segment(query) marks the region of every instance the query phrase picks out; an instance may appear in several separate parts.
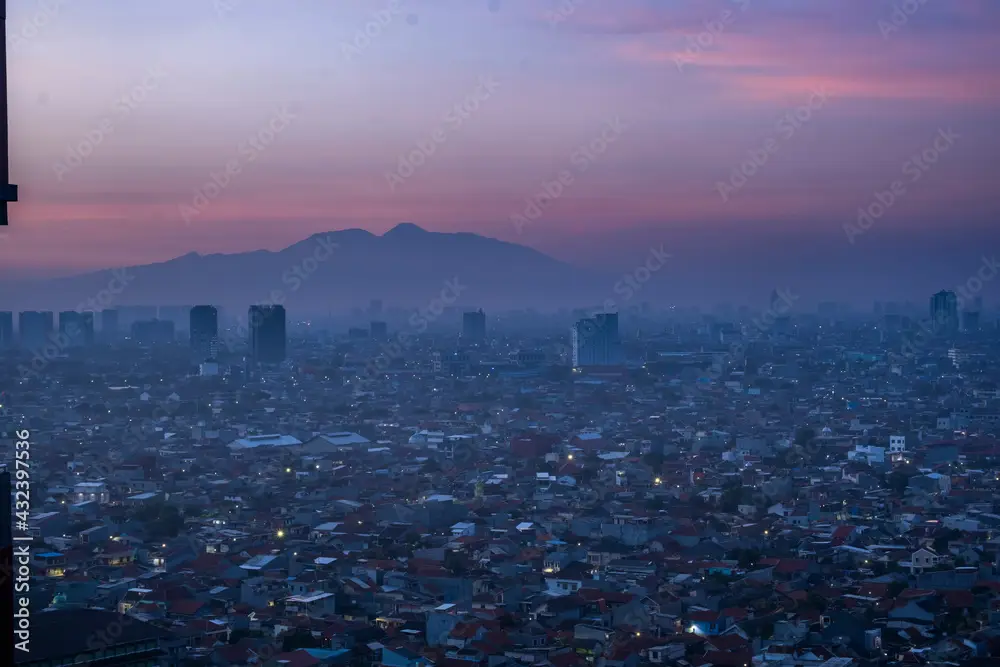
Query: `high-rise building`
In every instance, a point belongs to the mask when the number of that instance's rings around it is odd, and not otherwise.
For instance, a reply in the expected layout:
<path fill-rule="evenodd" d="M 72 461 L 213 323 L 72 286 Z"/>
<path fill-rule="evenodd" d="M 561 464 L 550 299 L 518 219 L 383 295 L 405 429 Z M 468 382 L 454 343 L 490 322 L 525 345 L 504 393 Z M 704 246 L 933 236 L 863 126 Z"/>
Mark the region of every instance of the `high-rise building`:
<path fill-rule="evenodd" d="M 371 317 L 377 317 L 381 315 L 383 311 L 383 305 L 382 300 L 378 299 L 372 299 L 369 306 L 368 313 Z"/>
<path fill-rule="evenodd" d="M 573 354 L 573 366 L 577 368 L 589 366 L 613 366 L 622 364 L 622 353 L 619 332 L 619 319 L 617 313 L 599 313 L 590 318 L 585 318 L 578 321 L 571 330 L 571 339 Z"/>
<path fill-rule="evenodd" d="M 117 310 L 111 309 L 106 309 L 101 311 L 101 337 L 104 342 L 112 342 L 118 340 L 119 334 L 119 314 Z"/>
<path fill-rule="evenodd" d="M 962 324 L 962 331 L 968 333 L 978 332 L 980 328 L 980 311 L 970 310 L 969 311 L 965 311 L 961 314 Z"/>
<path fill-rule="evenodd" d="M 370 324 L 370 335 L 373 340 L 382 341 L 388 340 L 388 326 L 386 322 L 382 321 L 372 321 Z"/>
<path fill-rule="evenodd" d="M 193 355 L 199 363 L 216 357 L 218 353 L 218 310 L 212 305 L 200 305 L 190 308 L 189 319 L 190 341 Z"/>
<path fill-rule="evenodd" d="M 14 335 L 14 323 L 13 312 L 9 311 L 0 311 L 0 347 L 10 347 L 15 344 Z"/>
<path fill-rule="evenodd" d="M 791 317 L 789 312 L 791 304 L 787 298 L 784 298 L 776 289 L 772 291 L 770 298 L 770 313 L 773 318 L 773 330 L 779 334 L 788 334 L 791 330 Z"/>
<path fill-rule="evenodd" d="M 148 346 L 168 344 L 175 342 L 175 327 L 173 322 L 169 320 L 163 320 L 153 319 L 151 320 L 141 320 L 133 322 L 131 326 L 131 337 L 138 345 Z"/>
<path fill-rule="evenodd" d="M 92 345 L 94 341 L 94 313 L 90 311 L 61 311 L 59 315 L 59 332 L 66 347 L 83 347 Z"/>
<path fill-rule="evenodd" d="M 52 311 L 24 311 L 19 314 L 19 333 L 21 345 L 29 349 L 38 349 L 51 342 L 54 331 L 54 317 Z"/>
<path fill-rule="evenodd" d="M 943 290 L 931 296 L 930 303 L 930 316 L 935 328 L 943 332 L 951 332 L 956 331 L 959 327 L 958 304 L 956 294 L 951 291 Z"/>
<path fill-rule="evenodd" d="M 977 332 L 981 329 L 982 296 L 976 296 L 971 303 L 966 304 L 965 309 L 960 313 L 961 327 L 961 331 L 967 333 L 972 333 Z"/>
<path fill-rule="evenodd" d="M 279 364 L 285 361 L 287 348 L 286 329 L 286 313 L 284 307 L 280 305 L 252 305 L 249 310 L 249 327 L 251 359 L 256 363 L 263 364 Z"/>
<path fill-rule="evenodd" d="M 480 309 L 477 311 L 465 312 L 463 315 L 463 323 L 462 338 L 472 342 L 483 342 L 486 338 L 486 316 L 484 310 Z"/>

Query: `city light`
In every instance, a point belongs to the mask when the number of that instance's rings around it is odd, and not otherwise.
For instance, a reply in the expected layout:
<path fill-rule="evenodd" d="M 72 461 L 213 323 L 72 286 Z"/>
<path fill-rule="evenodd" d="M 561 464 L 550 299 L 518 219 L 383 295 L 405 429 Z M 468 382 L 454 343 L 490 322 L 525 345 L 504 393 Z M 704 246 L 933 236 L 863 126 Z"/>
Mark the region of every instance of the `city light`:
<path fill-rule="evenodd" d="M 480 0 L 447 26 L 424 2 L 324 3 L 321 15 L 219 0 L 180 27 L 195 37 L 241 33 L 196 52 L 165 16 L 78 21 L 66 0 L 21 1 L 5 20 L 18 121 L 2 133 L 12 169 L 29 177 L 34 201 L 18 204 L 5 166 L 0 181 L 15 218 L 0 220 L 0 351 L 0 494 L 8 508 L 0 586 L 8 597 L 4 663 L 76 664 L 86 657 L 186 664 L 341 662 L 427 665 L 506 661 L 670 666 L 785 667 L 964 664 L 989 651 L 1000 627 L 1000 249 L 988 233 L 1000 168 L 987 107 L 998 105 L 1000 2 L 835 2 L 816 13 L 753 0 L 644 2 L 641 16 L 615 2 Z M 155 52 L 170 67 L 163 88 L 125 78 Z M 781 54 L 731 71 L 717 65 L 760 43 Z M 43 57 L 99 77 L 40 77 L 33 60 Z M 261 43 L 284 43 L 280 67 L 259 67 Z M 693 29 L 686 35 L 640 34 L 649 26 Z M 107 63 L 96 43 L 121 45 Z"/>

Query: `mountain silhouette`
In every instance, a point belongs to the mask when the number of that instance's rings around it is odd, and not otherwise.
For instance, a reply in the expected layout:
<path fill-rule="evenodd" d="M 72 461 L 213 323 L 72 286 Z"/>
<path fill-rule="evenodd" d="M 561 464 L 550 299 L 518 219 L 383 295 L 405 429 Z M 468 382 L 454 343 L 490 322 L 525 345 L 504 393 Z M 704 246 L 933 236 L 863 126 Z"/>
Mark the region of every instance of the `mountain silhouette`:
<path fill-rule="evenodd" d="M 549 309 L 601 301 L 611 289 L 612 280 L 564 263 L 531 248 L 474 234 L 430 232 L 412 223 L 402 223 L 380 236 L 358 228 L 316 234 L 276 252 L 262 250 L 240 253 L 202 255 L 194 252 L 160 263 L 93 272 L 69 277 L 27 282 L 0 288 L 0 296 L 8 309 L 77 309 L 82 303 L 96 309 L 128 305 L 177 305 L 206 303 L 242 310 L 252 303 L 281 302 L 291 311 L 316 314 L 368 304 L 373 299 L 381 299 L 387 306 L 426 307 L 453 281 L 462 287 L 454 306 L 500 309 L 532 307 Z"/>

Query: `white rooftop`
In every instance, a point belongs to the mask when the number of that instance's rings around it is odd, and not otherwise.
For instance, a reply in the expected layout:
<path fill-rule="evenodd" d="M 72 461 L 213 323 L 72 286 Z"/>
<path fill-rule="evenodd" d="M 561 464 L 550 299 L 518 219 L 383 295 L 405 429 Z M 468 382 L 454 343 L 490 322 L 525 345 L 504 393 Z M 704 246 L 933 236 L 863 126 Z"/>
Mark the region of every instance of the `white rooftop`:
<path fill-rule="evenodd" d="M 288 602 L 310 603 L 333 596 L 333 593 L 323 592 L 317 592 L 304 595 L 291 596 L 285 600 Z"/>
<path fill-rule="evenodd" d="M 247 562 L 240 566 L 241 569 L 252 570 L 259 570 L 275 560 L 276 556 L 270 555 L 259 555 L 252 558 Z"/>
<path fill-rule="evenodd" d="M 274 434 L 270 435 L 264 435 L 250 436 L 235 440 L 227 446 L 232 449 L 241 449 L 254 448 L 263 446 L 267 447 L 272 446 L 292 446 L 302 444 L 301 441 L 293 436 L 287 435 Z"/>
<path fill-rule="evenodd" d="M 362 445 L 371 443 L 368 439 L 356 433 L 350 432 L 336 432 L 318 435 L 318 437 L 335 446 Z"/>
<path fill-rule="evenodd" d="M 326 522 L 315 527 L 313 530 L 326 532 L 329 531 L 336 531 L 337 527 L 343 525 L 343 522 Z"/>

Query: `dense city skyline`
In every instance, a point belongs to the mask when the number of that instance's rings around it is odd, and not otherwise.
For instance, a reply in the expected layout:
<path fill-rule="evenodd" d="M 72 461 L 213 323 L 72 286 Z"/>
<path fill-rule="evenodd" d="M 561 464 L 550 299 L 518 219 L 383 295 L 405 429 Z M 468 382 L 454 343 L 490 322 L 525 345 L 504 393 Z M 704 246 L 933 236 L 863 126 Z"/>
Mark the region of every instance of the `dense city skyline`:
<path fill-rule="evenodd" d="M 7 31 L 10 173 L 0 175 L 11 224 L 0 225 L 0 624 L 0 665 L 114 664 L 123 667 L 996 667 L 1000 659 L 1000 178 L 1000 40 L 997 0 L 232 0 L 11 0 Z"/>

